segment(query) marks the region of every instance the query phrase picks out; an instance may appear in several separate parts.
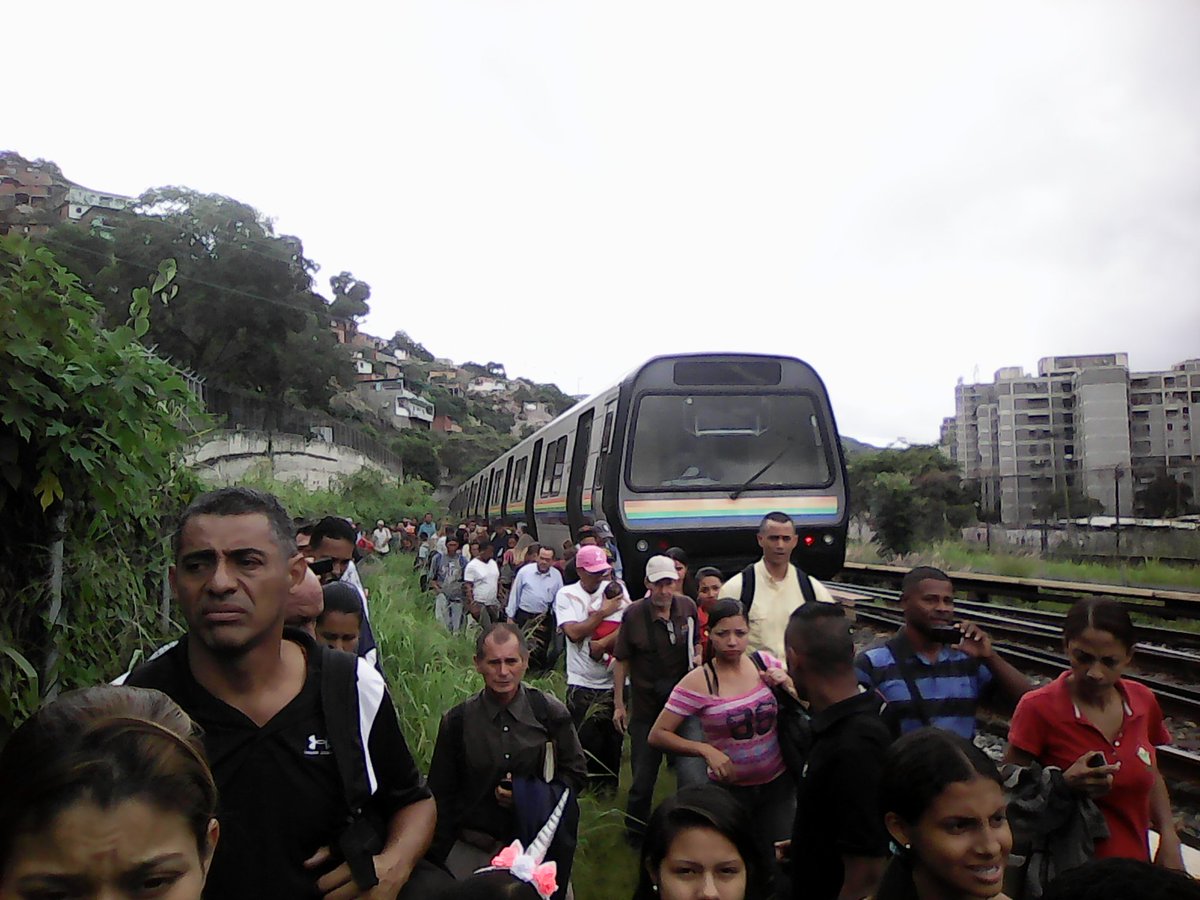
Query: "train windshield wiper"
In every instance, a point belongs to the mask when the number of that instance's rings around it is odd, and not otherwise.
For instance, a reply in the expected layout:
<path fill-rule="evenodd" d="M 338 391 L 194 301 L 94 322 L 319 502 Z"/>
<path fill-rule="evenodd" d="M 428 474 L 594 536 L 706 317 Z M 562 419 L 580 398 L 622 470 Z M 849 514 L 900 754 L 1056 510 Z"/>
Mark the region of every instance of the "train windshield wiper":
<path fill-rule="evenodd" d="M 783 448 L 767 463 L 730 494 L 730 500 L 736 500 L 746 490 L 751 486 L 764 474 L 780 460 L 789 448 L 791 441 L 790 436 L 785 442 Z"/>

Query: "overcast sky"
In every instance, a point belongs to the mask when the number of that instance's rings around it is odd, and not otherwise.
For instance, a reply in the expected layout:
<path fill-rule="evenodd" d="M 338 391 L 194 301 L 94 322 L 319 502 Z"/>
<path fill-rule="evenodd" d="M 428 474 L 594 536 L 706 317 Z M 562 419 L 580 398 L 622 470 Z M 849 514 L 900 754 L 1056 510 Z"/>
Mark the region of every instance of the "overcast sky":
<path fill-rule="evenodd" d="M 1128 351 L 1133 368 L 1161 368 L 1200 353 L 1200 8 L 1194 0 L 895 3 L 520 2 L 504 0 L 361 3 L 45 3 L 3 50 L 12 95 L 0 123 L 0 147 L 57 161 L 68 178 L 94 188 L 135 195 L 150 186 L 180 184 L 248 201 L 303 241 L 323 280 L 345 268 L 373 285 L 368 331 L 385 336 L 403 328 L 441 357 L 505 362 L 509 374 L 556 382 L 569 393 L 598 391 L 653 354 L 729 349 L 791 354 L 811 362 L 826 380 L 843 433 L 878 443 L 935 440 L 941 417 L 952 413 L 954 382 L 1057 354 Z"/>

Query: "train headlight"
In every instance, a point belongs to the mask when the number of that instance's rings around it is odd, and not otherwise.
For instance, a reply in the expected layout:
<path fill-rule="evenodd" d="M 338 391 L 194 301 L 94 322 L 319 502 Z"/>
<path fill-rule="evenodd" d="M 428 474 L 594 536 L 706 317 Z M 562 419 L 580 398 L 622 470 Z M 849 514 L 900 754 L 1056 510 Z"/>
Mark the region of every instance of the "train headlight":
<path fill-rule="evenodd" d="M 832 545 L 834 542 L 834 538 L 832 534 L 825 534 L 823 540 L 826 545 Z"/>
<path fill-rule="evenodd" d="M 646 540 L 643 539 L 638 541 L 635 546 L 638 551 L 643 553 L 648 551 L 649 545 Z"/>

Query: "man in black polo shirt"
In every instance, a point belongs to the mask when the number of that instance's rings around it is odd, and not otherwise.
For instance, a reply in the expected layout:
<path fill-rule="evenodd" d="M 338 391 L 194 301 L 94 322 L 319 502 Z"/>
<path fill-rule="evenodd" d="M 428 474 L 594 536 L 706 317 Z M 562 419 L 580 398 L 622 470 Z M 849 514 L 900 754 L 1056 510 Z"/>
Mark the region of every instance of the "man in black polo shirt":
<path fill-rule="evenodd" d="M 626 815 L 626 835 L 631 844 L 640 843 L 649 814 L 663 752 L 648 745 L 648 734 L 676 683 L 690 670 L 699 647 L 700 636 L 695 602 L 675 591 L 677 576 L 672 559 L 657 555 L 647 561 L 645 580 L 650 595 L 631 604 L 625 611 L 614 652 L 614 726 L 629 733 L 632 776 Z M 707 781 L 705 761 L 696 757 L 674 759 L 679 787 Z M 626 707 L 622 689 L 627 675 L 631 676 L 630 709 Z"/>
<path fill-rule="evenodd" d="M 796 817 L 790 844 L 792 897 L 807 900 L 857 899 L 873 893 L 886 864 L 889 841 L 878 806 L 883 759 L 892 736 L 879 715 L 883 702 L 877 693 L 860 691 L 854 666 L 854 647 L 845 613 L 839 604 L 805 604 L 791 614 L 785 635 L 788 668 L 800 697 L 810 703 L 813 742 L 798 784 Z"/>
<path fill-rule="evenodd" d="M 421 898 L 438 896 L 443 876 L 420 861 L 431 841 L 436 809 L 403 739 L 382 677 L 366 663 L 356 662 L 362 761 L 371 793 L 368 809 L 379 821 L 383 848 L 372 858 L 379 885 L 357 884 L 336 849 L 349 812 L 334 745 L 322 708 L 322 649 L 303 631 L 283 628 L 288 590 L 302 580 L 307 565 L 292 539 L 290 518 L 273 495 L 245 488 L 227 488 L 199 497 L 184 513 L 174 537 L 175 562 L 169 578 L 189 630 L 172 650 L 136 669 L 127 680 L 128 685 L 157 688 L 172 697 L 203 729 L 205 749 L 219 789 L 221 837 L 209 874 L 204 896 L 224 900 L 383 897 Z"/>

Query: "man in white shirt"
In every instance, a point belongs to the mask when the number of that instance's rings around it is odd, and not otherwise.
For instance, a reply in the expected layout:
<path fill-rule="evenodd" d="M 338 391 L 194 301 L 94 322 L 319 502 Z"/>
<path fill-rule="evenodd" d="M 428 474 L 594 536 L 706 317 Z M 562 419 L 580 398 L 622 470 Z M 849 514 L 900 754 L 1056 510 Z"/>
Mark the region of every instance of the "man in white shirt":
<path fill-rule="evenodd" d="M 517 570 L 509 595 L 506 611 L 507 617 L 524 630 L 529 622 L 535 623 L 527 631 L 530 647 L 530 668 L 534 671 L 544 670 L 548 659 L 547 652 L 553 636 L 553 609 L 557 593 L 564 586 L 561 574 L 553 565 L 555 555 L 553 549 L 535 543 L 529 546 L 527 553 L 535 562 L 523 565 Z"/>
<path fill-rule="evenodd" d="M 784 636 L 791 613 L 806 602 L 808 596 L 819 602 L 834 603 L 834 599 L 823 584 L 802 572 L 790 562 L 792 552 L 798 543 L 798 535 L 793 521 L 786 513 L 772 512 L 765 516 L 758 529 L 757 540 L 763 552 L 762 558 L 725 583 L 719 594 L 719 599 L 739 599 L 748 610 L 749 644 L 751 650 L 764 650 L 779 659 L 784 659 L 785 647 Z"/>
<path fill-rule="evenodd" d="M 491 543 L 485 537 L 473 543 L 474 557 L 467 565 L 463 573 L 466 608 L 486 632 L 493 622 L 501 621 L 498 595 L 500 574 L 499 569 L 493 557 L 493 549 Z"/>
<path fill-rule="evenodd" d="M 388 529 L 383 520 L 378 520 L 375 530 L 373 531 L 371 539 L 377 553 L 384 556 L 390 552 L 390 543 L 392 539 L 392 531 Z"/>
<path fill-rule="evenodd" d="M 567 702 L 588 760 L 589 788 L 607 794 L 616 793 L 623 737 L 614 725 L 613 673 L 604 660 L 616 643 L 624 608 L 631 601 L 622 583 L 614 581 L 610 590 L 611 567 L 606 553 L 595 545 L 581 547 L 575 561 L 580 581 L 559 589 L 555 599 L 556 620 L 566 639 Z"/>

